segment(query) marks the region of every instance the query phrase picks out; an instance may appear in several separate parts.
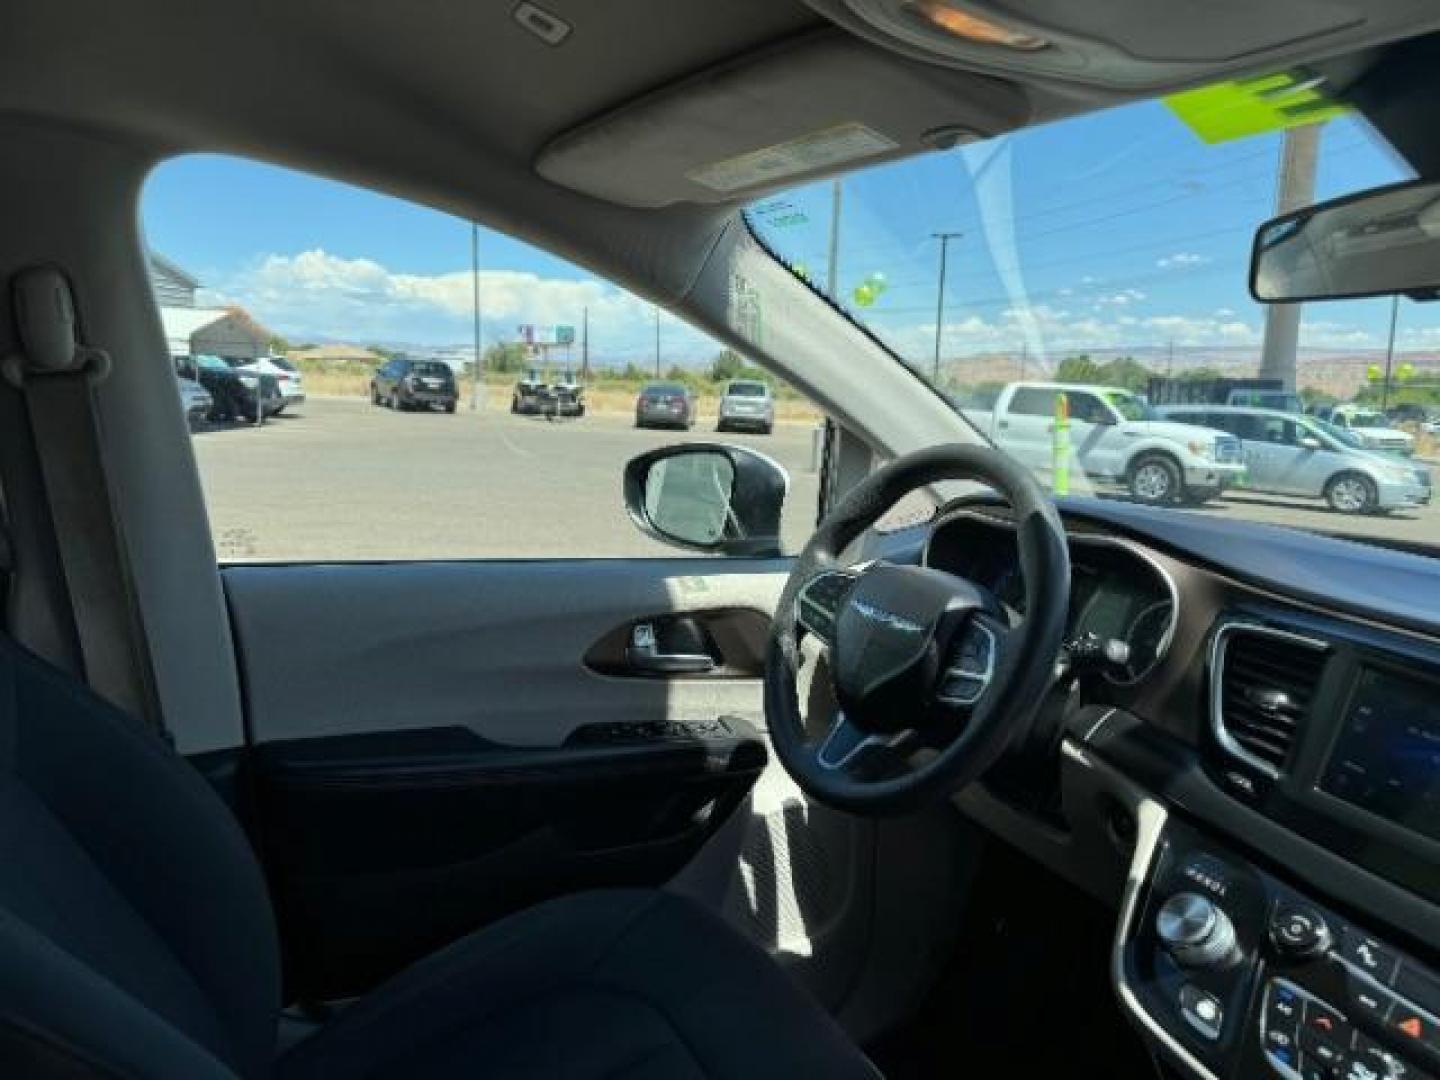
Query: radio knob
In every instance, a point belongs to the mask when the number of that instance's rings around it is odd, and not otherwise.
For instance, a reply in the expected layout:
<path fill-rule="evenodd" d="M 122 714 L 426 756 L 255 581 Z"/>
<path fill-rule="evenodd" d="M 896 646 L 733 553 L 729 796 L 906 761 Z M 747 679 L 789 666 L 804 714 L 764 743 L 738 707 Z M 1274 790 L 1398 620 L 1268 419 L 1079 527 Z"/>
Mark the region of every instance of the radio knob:
<path fill-rule="evenodd" d="M 1216 967 L 1225 965 L 1235 957 L 1237 949 L 1234 927 L 1226 913 L 1208 898 L 1198 893 L 1185 891 L 1173 895 L 1164 902 L 1156 916 L 1156 933 L 1178 963 L 1191 967 Z"/>

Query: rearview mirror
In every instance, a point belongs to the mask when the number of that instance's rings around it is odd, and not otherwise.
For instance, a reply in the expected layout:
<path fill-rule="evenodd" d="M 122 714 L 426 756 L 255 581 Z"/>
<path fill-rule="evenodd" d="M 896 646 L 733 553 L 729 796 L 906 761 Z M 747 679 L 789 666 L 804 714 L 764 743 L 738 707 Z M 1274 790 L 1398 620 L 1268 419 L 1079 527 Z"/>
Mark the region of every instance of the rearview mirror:
<path fill-rule="evenodd" d="M 624 499 L 631 518 L 642 531 L 663 542 L 688 549 L 727 555 L 774 556 L 781 554 L 780 520 L 790 478 L 783 468 L 767 456 L 742 447 L 707 443 L 688 443 L 651 450 L 627 463 L 624 478 Z"/>
<path fill-rule="evenodd" d="M 1257 232 L 1253 248 L 1250 281 L 1252 296 L 1262 303 L 1290 302 L 1400 294 L 1419 300 L 1435 299 L 1440 293 L 1440 183 L 1423 180 L 1374 189 L 1300 210 L 1265 223 Z"/>
<path fill-rule="evenodd" d="M 1298 444 L 1301 448 L 1312 451 L 1323 450 L 1323 445 L 1319 439 L 1312 435 L 1303 435 L 1298 439 Z"/>

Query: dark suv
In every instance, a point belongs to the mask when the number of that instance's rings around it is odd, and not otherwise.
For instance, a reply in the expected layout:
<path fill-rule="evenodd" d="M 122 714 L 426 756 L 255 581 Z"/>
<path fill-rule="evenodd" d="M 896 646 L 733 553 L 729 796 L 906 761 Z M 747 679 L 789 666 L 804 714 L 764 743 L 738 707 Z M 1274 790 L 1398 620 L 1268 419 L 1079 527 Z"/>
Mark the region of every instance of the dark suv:
<path fill-rule="evenodd" d="M 371 396 L 373 405 L 384 405 L 397 410 L 441 407 L 446 413 L 454 413 L 457 407 L 458 391 L 453 372 L 449 365 L 441 361 L 394 358 L 380 367 L 371 379 Z"/>
<path fill-rule="evenodd" d="M 284 404 L 278 380 L 273 375 L 234 370 L 226 360 L 214 355 L 172 355 L 172 361 L 177 375 L 199 383 L 211 395 L 212 405 L 207 419 L 214 421 L 228 421 L 238 419 L 257 420 L 257 408 L 267 417 L 278 413 Z"/>

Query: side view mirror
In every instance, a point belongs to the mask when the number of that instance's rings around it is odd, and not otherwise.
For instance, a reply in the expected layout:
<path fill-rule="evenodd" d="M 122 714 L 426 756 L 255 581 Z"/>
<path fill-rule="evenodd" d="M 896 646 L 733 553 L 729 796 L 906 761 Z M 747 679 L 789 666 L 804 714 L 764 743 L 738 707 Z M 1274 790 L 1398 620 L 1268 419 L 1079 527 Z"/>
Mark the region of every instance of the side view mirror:
<path fill-rule="evenodd" d="M 790 479 L 786 471 L 769 457 L 743 447 L 697 442 L 664 447 L 639 455 L 627 464 L 624 474 L 624 502 L 632 520 L 645 533 L 668 544 L 709 553 L 768 557 L 781 555 L 780 528 L 781 514 Z"/>
<path fill-rule="evenodd" d="M 1312 435 L 1304 435 L 1299 438 L 1298 445 L 1302 448 L 1308 450 L 1315 451 L 1323 449 L 1323 445 L 1319 439 Z"/>
<path fill-rule="evenodd" d="M 1365 191 L 1301 209 L 1263 224 L 1255 234 L 1249 287 L 1254 298 L 1261 303 L 1289 302 L 1400 294 L 1416 299 L 1434 299 L 1440 289 L 1440 182 L 1418 180 Z"/>

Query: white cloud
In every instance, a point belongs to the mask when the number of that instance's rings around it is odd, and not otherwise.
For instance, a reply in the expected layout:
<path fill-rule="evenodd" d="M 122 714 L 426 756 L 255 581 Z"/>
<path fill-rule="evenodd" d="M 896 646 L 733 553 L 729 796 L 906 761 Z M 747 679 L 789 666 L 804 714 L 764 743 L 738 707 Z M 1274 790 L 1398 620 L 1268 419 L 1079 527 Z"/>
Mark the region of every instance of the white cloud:
<path fill-rule="evenodd" d="M 1182 268 L 1200 265 L 1211 261 L 1206 257 L 1192 252 L 1179 252 L 1163 257 L 1157 260 L 1156 265 L 1161 269 Z"/>
<path fill-rule="evenodd" d="M 1147 294 L 1142 291 L 1131 288 L 1126 288 L 1099 298 L 1097 302 L 1099 305 L 1116 307 L 1124 306 L 1144 300 Z"/>
<path fill-rule="evenodd" d="M 1142 324 L 1161 339 L 1185 346 L 1206 345 L 1237 345 L 1258 343 L 1261 337 L 1259 329 L 1238 319 L 1229 319 L 1200 316 L 1165 315 L 1146 318 Z"/>
<path fill-rule="evenodd" d="M 472 278 L 468 269 L 425 275 L 395 272 L 371 259 L 341 257 L 318 248 L 296 254 L 269 254 L 223 283 L 224 299 L 243 305 L 263 323 L 292 338 L 325 337 L 358 341 L 391 340 L 436 343 L 469 341 L 472 312 Z M 599 280 L 546 277 L 523 271 L 485 270 L 480 273 L 480 297 L 487 341 L 517 338 L 520 323 L 546 327 L 558 324 L 578 325 L 588 309 L 592 352 L 601 357 L 646 353 L 653 348 L 654 316 L 651 304 Z M 662 335 L 665 351 L 686 359 L 704 355 L 715 347 L 708 338 L 663 315 Z"/>
<path fill-rule="evenodd" d="M 1302 320 L 1300 328 L 1300 344 L 1304 346 L 1337 348 L 1350 347 L 1369 348 L 1383 344 L 1373 332 L 1348 324 L 1330 321 L 1320 321 Z"/>

